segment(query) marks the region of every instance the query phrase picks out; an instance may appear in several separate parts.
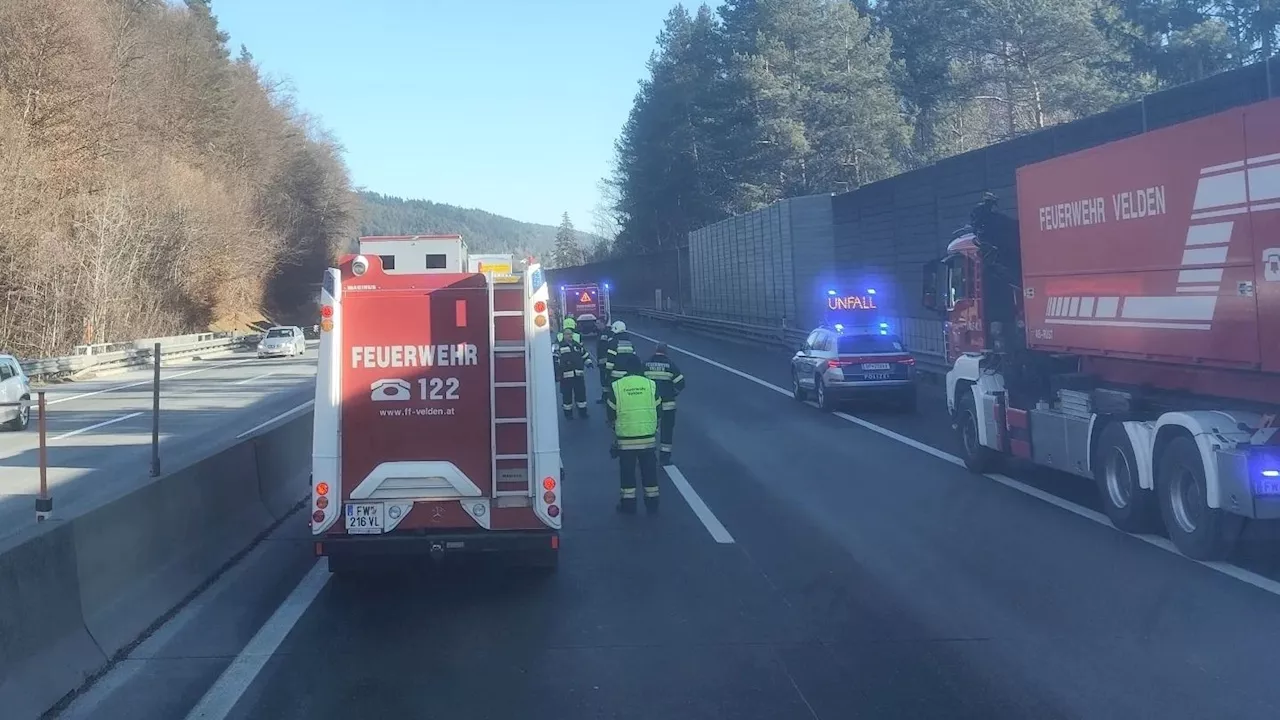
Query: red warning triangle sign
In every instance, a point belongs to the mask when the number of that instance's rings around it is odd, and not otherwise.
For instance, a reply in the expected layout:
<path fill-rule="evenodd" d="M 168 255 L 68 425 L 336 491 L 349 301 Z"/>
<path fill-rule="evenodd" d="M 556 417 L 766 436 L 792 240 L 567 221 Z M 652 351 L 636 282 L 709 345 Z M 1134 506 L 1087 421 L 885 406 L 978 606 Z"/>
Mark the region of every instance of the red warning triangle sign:
<path fill-rule="evenodd" d="M 579 298 L 579 303 L 589 303 L 592 301 L 590 296 L 587 291 L 582 291 L 582 292 Z"/>

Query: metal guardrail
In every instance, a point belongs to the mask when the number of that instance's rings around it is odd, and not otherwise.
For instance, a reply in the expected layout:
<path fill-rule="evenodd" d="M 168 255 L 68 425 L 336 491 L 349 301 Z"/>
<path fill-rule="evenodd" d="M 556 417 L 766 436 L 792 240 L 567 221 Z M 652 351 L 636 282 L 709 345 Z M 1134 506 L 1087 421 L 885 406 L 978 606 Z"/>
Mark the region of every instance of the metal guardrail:
<path fill-rule="evenodd" d="M 771 346 L 793 351 L 806 340 L 811 330 L 764 326 L 663 311 L 647 308 L 619 306 L 615 305 L 613 309 L 615 313 L 625 314 L 630 313 L 657 320 L 702 334 L 763 343 Z M 950 368 L 943 357 L 935 354 L 912 350 L 912 355 L 916 358 L 917 368 L 927 373 L 944 375 Z"/>
<path fill-rule="evenodd" d="M 152 338 L 123 343 L 76 346 L 74 355 L 63 357 L 21 361 L 20 365 L 27 376 L 34 379 L 78 374 L 90 369 L 98 370 L 149 364 L 153 362 L 154 345 L 158 342 L 161 346 L 161 357 L 166 358 L 233 349 L 254 344 L 260 340 L 260 334 L 214 333 L 201 333 L 161 338 Z"/>

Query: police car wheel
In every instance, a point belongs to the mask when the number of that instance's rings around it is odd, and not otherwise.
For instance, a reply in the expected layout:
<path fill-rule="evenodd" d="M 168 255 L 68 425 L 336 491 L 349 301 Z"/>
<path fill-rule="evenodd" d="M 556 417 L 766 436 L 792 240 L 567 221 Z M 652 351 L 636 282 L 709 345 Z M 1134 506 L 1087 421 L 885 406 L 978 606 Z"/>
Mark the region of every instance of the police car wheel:
<path fill-rule="evenodd" d="M 793 396 L 795 400 L 803 402 L 806 398 L 806 391 L 801 387 L 799 377 L 794 369 L 792 372 L 792 386 Z"/>
<path fill-rule="evenodd" d="M 834 401 L 827 390 L 821 377 L 815 378 L 816 399 L 821 410 L 830 412 L 834 410 Z"/>

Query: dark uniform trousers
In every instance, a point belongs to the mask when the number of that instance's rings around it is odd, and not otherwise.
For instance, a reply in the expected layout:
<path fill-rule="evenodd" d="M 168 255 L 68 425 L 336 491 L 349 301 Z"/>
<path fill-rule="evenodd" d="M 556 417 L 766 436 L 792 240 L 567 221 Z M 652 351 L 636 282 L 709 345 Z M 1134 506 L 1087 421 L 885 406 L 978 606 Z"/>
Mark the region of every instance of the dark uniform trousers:
<path fill-rule="evenodd" d="M 669 461 L 673 448 L 674 431 L 676 419 L 676 401 L 665 401 L 659 409 L 659 439 L 658 450 L 664 463 Z"/>
<path fill-rule="evenodd" d="M 572 417 L 572 412 L 576 405 L 580 416 L 587 417 L 587 393 L 585 379 L 585 371 L 581 369 L 563 371 L 560 382 L 562 409 L 566 417 Z"/>
<path fill-rule="evenodd" d="M 557 360 L 556 364 L 559 369 L 559 380 L 562 403 L 562 410 L 566 418 L 573 418 L 573 408 L 577 408 L 579 417 L 587 417 L 587 396 L 584 365 L 592 360 L 575 333 L 568 337 L 561 333 L 557 336 Z"/>
<path fill-rule="evenodd" d="M 600 387 L 600 397 L 597 403 L 602 404 L 606 402 L 609 387 L 613 379 L 612 374 L 607 362 L 608 352 L 612 345 L 613 339 L 612 330 L 607 327 L 599 333 L 597 344 L 597 352 Z"/>
<path fill-rule="evenodd" d="M 618 450 L 620 469 L 620 477 L 622 508 L 626 511 L 634 507 L 637 495 L 637 468 L 643 489 L 646 507 L 652 511 L 657 509 L 659 490 L 657 475 L 657 459 L 651 446 L 650 448 L 629 450 L 625 449 Z"/>

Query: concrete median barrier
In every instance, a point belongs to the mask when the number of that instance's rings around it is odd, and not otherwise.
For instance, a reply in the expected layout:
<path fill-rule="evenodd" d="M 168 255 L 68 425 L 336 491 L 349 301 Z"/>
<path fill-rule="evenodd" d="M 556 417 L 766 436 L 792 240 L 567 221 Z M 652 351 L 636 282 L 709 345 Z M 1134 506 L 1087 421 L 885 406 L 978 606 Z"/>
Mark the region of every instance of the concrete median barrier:
<path fill-rule="evenodd" d="M 81 603 L 87 627 L 105 653 L 111 655 L 128 644 L 157 619 L 182 600 L 275 520 L 259 499 L 254 445 L 241 443 L 169 475 L 74 521 Z"/>
<path fill-rule="evenodd" d="M 173 609 L 295 507 L 306 495 L 310 463 L 311 417 L 308 413 L 147 485 L 76 518 L 40 526 L 0 554 L 0 715 L 9 720 L 36 718 L 91 676 Z"/>
<path fill-rule="evenodd" d="M 37 717 L 69 690 L 76 687 L 108 660 L 85 627 L 81 608 L 73 529 L 70 525 L 58 525 L 33 533 L 0 556 L 0 709 L 0 716 L 11 719 Z"/>
<path fill-rule="evenodd" d="M 306 497 L 310 487 L 310 451 L 312 439 L 312 413 L 308 412 L 253 439 L 256 447 L 257 477 L 259 484 L 259 494 L 266 509 L 274 517 L 278 519 L 293 511 L 299 502 Z M 281 452 L 281 448 L 306 447 L 305 457 L 301 463 L 295 453 Z"/>

